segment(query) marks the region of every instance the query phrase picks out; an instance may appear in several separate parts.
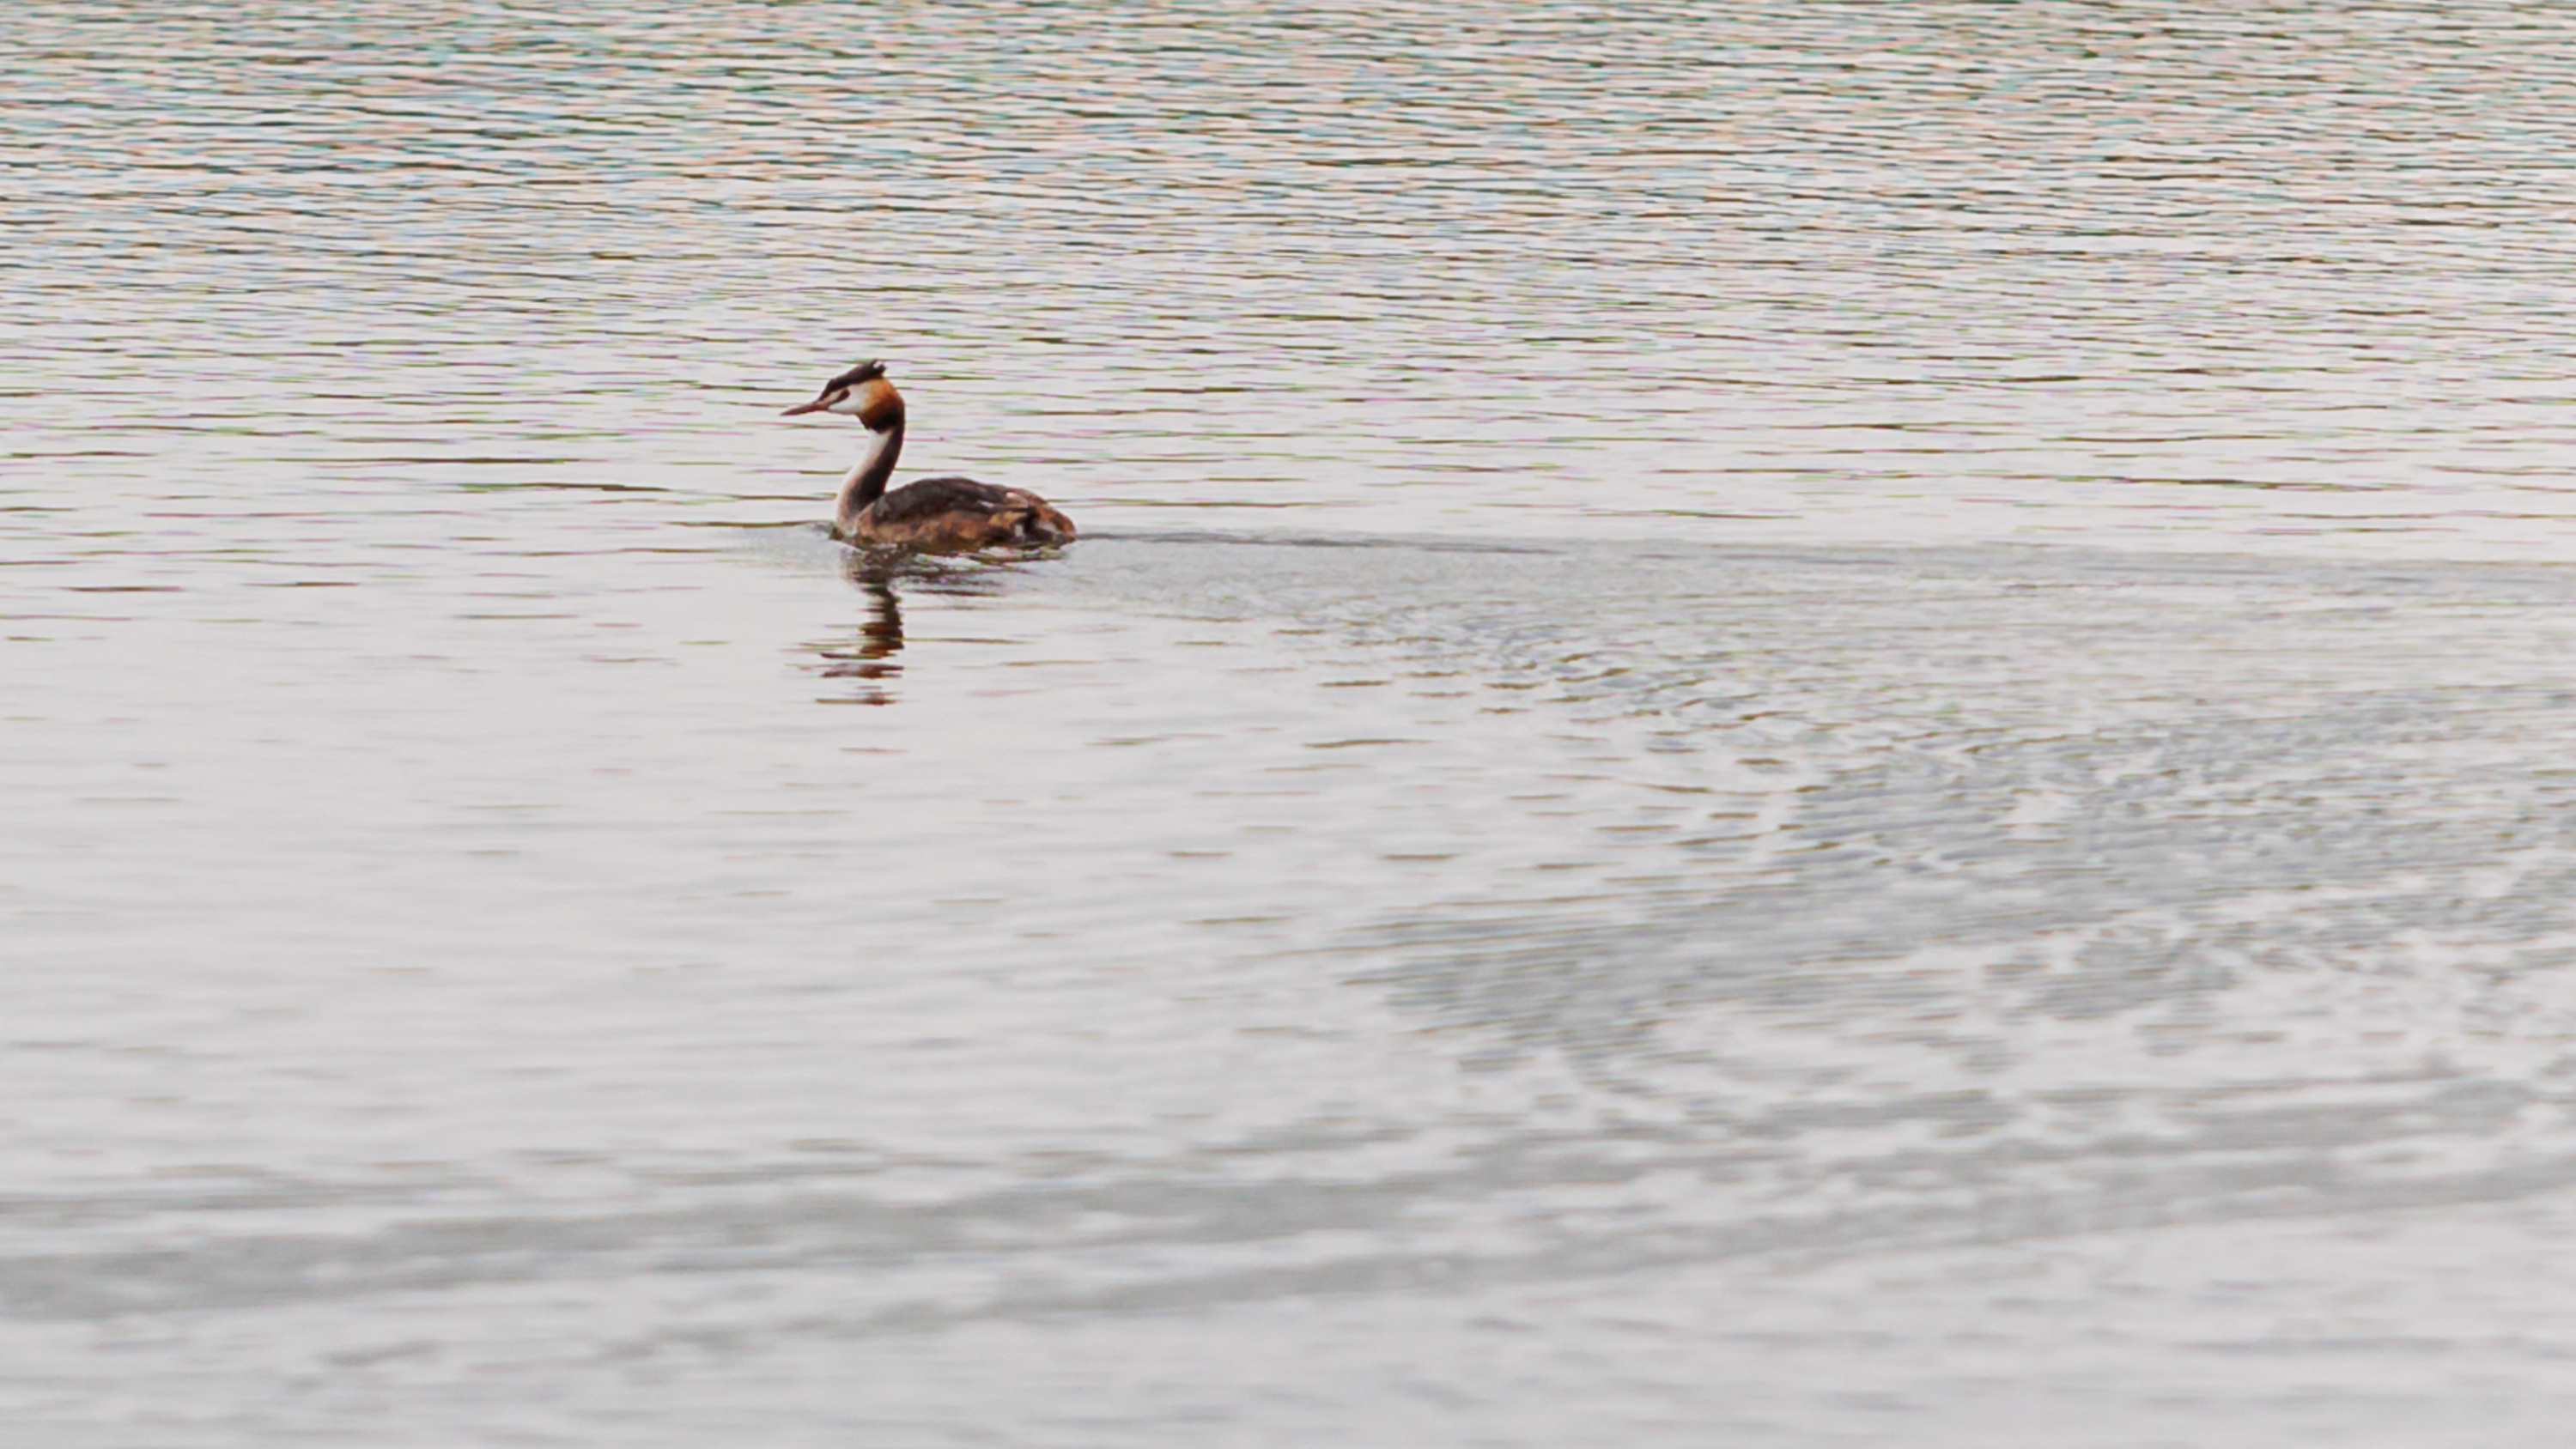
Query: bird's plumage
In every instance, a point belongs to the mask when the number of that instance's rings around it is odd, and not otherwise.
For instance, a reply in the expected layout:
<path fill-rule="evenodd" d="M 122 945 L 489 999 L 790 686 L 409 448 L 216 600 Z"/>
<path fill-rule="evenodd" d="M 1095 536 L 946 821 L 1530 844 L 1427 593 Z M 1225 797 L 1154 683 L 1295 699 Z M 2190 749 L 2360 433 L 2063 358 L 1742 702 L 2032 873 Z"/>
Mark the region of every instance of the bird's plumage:
<path fill-rule="evenodd" d="M 904 402 L 878 361 L 860 363 L 826 382 L 813 401 L 786 410 L 789 416 L 820 411 L 856 417 L 872 436 L 867 452 L 845 478 L 836 503 L 835 533 L 850 542 L 950 552 L 996 547 L 1033 547 L 1067 542 L 1075 536 L 1074 525 L 1038 495 L 954 476 L 920 480 L 889 492 L 885 490 L 901 450 L 905 417 Z"/>

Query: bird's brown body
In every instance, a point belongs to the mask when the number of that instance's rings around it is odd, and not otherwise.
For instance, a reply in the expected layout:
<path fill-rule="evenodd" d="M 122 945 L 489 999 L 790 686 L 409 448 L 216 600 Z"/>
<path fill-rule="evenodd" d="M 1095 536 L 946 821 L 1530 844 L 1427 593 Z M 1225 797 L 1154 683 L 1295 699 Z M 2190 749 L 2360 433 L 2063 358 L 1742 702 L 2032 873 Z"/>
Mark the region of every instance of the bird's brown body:
<path fill-rule="evenodd" d="M 991 547 L 1031 547 L 1067 541 L 1075 536 L 1074 526 L 1064 515 L 1033 493 L 956 478 L 916 480 L 839 519 L 835 530 L 851 542 L 943 552 L 969 551 Z"/>
<path fill-rule="evenodd" d="M 872 436 L 866 452 L 844 480 L 836 502 L 834 533 L 851 543 L 958 553 L 997 547 L 1037 547 L 1070 541 L 1077 533 L 1071 521 L 1036 494 L 955 477 L 920 480 L 889 492 L 885 489 L 901 450 L 905 417 L 904 402 L 877 362 L 858 366 L 829 381 L 815 400 L 787 410 L 787 416 L 823 410 L 857 418 Z"/>

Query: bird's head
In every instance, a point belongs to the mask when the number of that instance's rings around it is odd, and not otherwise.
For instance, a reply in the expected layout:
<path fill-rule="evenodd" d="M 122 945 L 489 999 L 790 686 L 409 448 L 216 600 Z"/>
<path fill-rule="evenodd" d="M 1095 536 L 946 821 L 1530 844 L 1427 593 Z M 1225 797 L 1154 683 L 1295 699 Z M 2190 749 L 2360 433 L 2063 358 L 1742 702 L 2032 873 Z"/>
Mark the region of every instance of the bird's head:
<path fill-rule="evenodd" d="M 785 410 L 781 416 L 791 416 L 820 411 L 852 416 L 873 431 L 883 431 L 902 421 L 904 404 L 898 392 L 886 377 L 883 363 L 868 360 L 828 380 L 814 399 Z"/>

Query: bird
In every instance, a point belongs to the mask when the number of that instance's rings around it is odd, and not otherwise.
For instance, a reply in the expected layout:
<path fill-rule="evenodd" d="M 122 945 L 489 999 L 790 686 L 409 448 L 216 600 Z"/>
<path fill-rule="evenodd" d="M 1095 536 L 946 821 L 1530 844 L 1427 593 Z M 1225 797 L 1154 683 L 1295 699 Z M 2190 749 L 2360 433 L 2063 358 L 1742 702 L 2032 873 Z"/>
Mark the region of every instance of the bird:
<path fill-rule="evenodd" d="M 782 417 L 824 411 L 856 418 L 872 435 L 859 461 L 843 479 L 836 500 L 834 534 L 844 541 L 860 545 L 901 547 L 933 552 L 962 552 L 998 547 L 1041 547 L 1070 541 L 1077 533 L 1071 521 L 1037 494 L 956 477 L 927 478 L 887 491 L 904 439 L 905 405 L 881 362 L 868 360 L 832 377 L 813 400 L 784 410 Z"/>

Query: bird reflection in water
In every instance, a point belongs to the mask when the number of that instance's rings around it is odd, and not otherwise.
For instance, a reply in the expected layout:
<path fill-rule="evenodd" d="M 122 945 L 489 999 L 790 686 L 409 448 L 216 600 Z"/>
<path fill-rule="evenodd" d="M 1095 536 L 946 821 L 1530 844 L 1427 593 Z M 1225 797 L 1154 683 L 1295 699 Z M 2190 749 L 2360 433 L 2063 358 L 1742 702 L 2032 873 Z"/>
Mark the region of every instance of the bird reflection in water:
<path fill-rule="evenodd" d="M 904 667 L 895 661 L 906 645 L 898 580 L 934 593 L 979 595 L 992 593 L 994 581 L 982 572 L 947 561 L 892 550 L 852 550 L 842 561 L 843 574 L 868 601 L 868 616 L 859 624 L 857 640 L 840 639 L 814 647 L 822 662 L 816 669 L 826 678 L 856 682 L 850 695 L 829 697 L 824 702 L 887 705 L 898 698 L 891 686 Z"/>
<path fill-rule="evenodd" d="M 889 705 L 896 699 L 887 684 L 901 674 L 901 664 L 892 661 L 905 647 L 900 600 L 892 585 L 896 565 L 865 553 L 853 553 L 843 560 L 843 573 L 869 601 L 868 617 L 860 624 L 857 643 L 836 642 L 817 649 L 824 661 L 819 672 L 826 678 L 859 681 L 853 696 L 832 701 L 873 705 Z"/>

